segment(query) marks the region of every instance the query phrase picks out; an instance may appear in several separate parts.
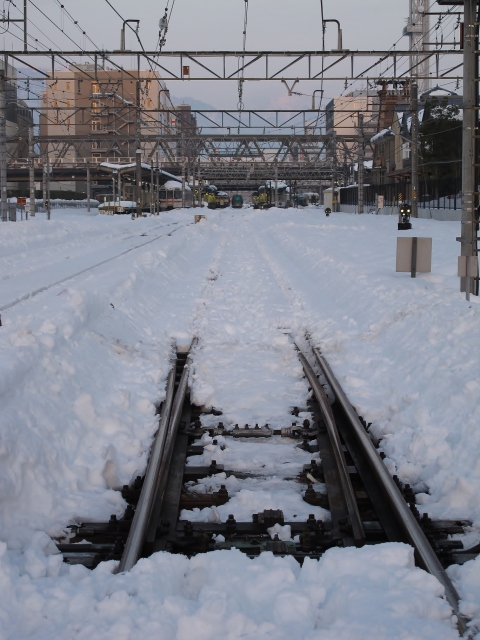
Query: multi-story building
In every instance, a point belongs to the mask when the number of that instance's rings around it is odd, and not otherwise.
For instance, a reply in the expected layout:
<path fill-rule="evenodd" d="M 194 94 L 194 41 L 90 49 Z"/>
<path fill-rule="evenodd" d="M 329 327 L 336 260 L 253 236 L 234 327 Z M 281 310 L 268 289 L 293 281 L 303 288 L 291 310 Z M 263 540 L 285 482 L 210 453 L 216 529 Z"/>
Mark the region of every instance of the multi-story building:
<path fill-rule="evenodd" d="M 373 182 L 381 184 L 392 179 L 392 177 L 404 177 L 410 168 L 410 136 L 408 111 L 410 102 L 410 92 L 408 82 L 398 83 L 394 85 L 386 81 L 379 81 L 379 89 L 378 93 L 380 104 L 380 113 L 378 123 L 378 132 L 371 140 L 374 150 Z"/>
<path fill-rule="evenodd" d="M 332 99 L 326 106 L 325 130 L 327 135 L 332 135 L 332 140 L 328 145 L 326 154 L 327 160 L 335 160 L 339 181 L 346 184 L 349 179 L 354 179 L 354 169 L 358 164 L 358 141 L 353 140 L 352 137 L 358 137 L 361 133 L 359 126 L 359 114 L 362 113 L 364 117 L 362 130 L 365 143 L 376 133 L 379 114 L 379 99 L 376 91 L 364 89 L 352 92 L 346 95 Z M 371 164 L 372 154 L 370 145 L 364 144 L 364 156 L 366 164 Z M 335 132 L 335 141 L 333 136 Z"/>
<path fill-rule="evenodd" d="M 168 91 L 155 71 L 135 71 L 112 69 L 96 69 L 93 64 L 71 65 L 68 71 L 55 73 L 56 79 L 48 81 L 42 96 L 43 110 L 40 120 L 40 136 L 52 138 L 48 145 L 48 154 L 52 161 L 63 158 L 69 160 L 88 159 L 93 162 L 116 161 L 127 158 L 135 158 L 137 148 L 142 148 L 142 160 L 147 161 L 159 150 L 158 141 L 162 134 L 171 132 L 173 125 L 170 111 L 172 107 Z M 41 151 L 45 154 L 48 144 L 43 142 Z M 53 142 L 58 137 L 62 142 Z"/>
<path fill-rule="evenodd" d="M 331 134 L 333 131 L 339 139 L 343 136 L 354 136 L 358 135 L 358 117 L 359 113 L 363 113 L 364 117 L 364 133 L 367 138 L 377 130 L 379 100 L 377 92 L 372 90 L 359 90 L 346 95 L 332 99 L 326 106 L 326 135 Z M 348 141 L 347 146 L 353 149 L 354 143 Z"/>
<path fill-rule="evenodd" d="M 7 157 L 8 161 L 20 158 L 24 159 L 28 157 L 28 139 L 29 131 L 33 126 L 33 113 L 25 101 L 18 99 L 17 84 L 17 70 L 9 64 L 5 70 L 3 58 L 0 62 L 0 71 L 4 72 L 6 77 L 5 86 L 5 106 L 7 145 Z"/>
<path fill-rule="evenodd" d="M 181 104 L 176 107 L 176 128 L 179 135 L 176 145 L 176 154 L 177 158 L 184 158 L 188 162 L 192 161 L 195 155 L 195 139 L 194 137 L 197 131 L 197 125 L 196 118 L 191 112 L 191 105 L 187 104 Z"/>

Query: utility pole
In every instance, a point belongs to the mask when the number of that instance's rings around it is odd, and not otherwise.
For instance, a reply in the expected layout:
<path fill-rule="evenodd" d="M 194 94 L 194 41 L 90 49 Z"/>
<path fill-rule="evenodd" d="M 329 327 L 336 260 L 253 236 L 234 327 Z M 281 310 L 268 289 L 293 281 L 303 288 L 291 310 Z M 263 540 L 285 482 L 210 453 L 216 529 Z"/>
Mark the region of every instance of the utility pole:
<path fill-rule="evenodd" d="M 28 37 L 27 28 L 27 0 L 24 0 L 24 16 L 23 20 L 24 24 L 24 52 L 27 52 L 27 35 Z"/>
<path fill-rule="evenodd" d="M 50 220 L 51 216 L 51 209 L 50 186 L 50 166 L 48 152 L 48 145 L 47 148 L 47 156 L 46 160 L 47 164 L 46 167 L 47 168 L 46 173 L 46 202 L 47 216 L 47 220 Z"/>
<path fill-rule="evenodd" d="M 136 134 L 137 138 L 136 153 L 136 187 L 135 191 L 136 205 L 136 217 L 141 216 L 142 210 L 142 187 L 141 183 L 142 179 L 142 168 L 141 164 L 142 158 L 142 151 L 140 147 L 141 119 L 141 112 L 140 114 L 141 104 L 140 70 L 138 67 L 138 76 L 136 84 Z"/>
<path fill-rule="evenodd" d="M 150 168 L 151 168 L 150 179 L 150 215 L 153 215 L 154 211 L 153 206 L 154 208 L 154 172 L 153 161 L 151 161 Z"/>
<path fill-rule="evenodd" d="M 412 79 L 410 100 L 411 108 L 411 188 L 412 192 L 411 215 L 414 218 L 418 218 L 418 201 L 419 179 L 418 171 L 419 147 L 419 134 L 418 111 L 418 85 L 415 79 Z"/>
<path fill-rule="evenodd" d="M 358 126 L 360 134 L 359 146 L 358 161 L 358 213 L 363 215 L 364 211 L 364 126 L 364 114 L 359 112 L 358 117 Z"/>
<path fill-rule="evenodd" d="M 33 130 L 33 126 L 29 128 L 29 190 L 30 196 L 29 203 L 30 215 L 35 218 L 35 190 L 34 167 L 34 162 L 35 156 L 34 151 Z M 28 220 L 28 213 L 26 207 L 26 220 Z"/>
<path fill-rule="evenodd" d="M 0 70 L 0 173 L 1 195 L 1 212 L 2 222 L 6 222 L 9 218 L 8 213 L 7 190 L 7 160 L 6 137 L 6 92 L 5 81 L 6 69 Z"/>
<path fill-rule="evenodd" d="M 86 166 L 87 182 L 87 212 L 90 212 L 91 208 L 91 183 L 90 170 L 90 166 L 88 162 L 87 162 Z"/>
<path fill-rule="evenodd" d="M 337 180 L 337 165 L 336 142 L 336 133 L 334 130 L 332 133 L 332 154 L 333 152 L 332 161 L 332 212 L 337 212 L 336 204 L 336 200 L 335 191 Z"/>
<path fill-rule="evenodd" d="M 463 55 L 463 108 L 462 171 L 462 193 L 461 244 L 461 255 L 469 257 L 477 255 L 477 237 L 475 214 L 476 169 L 477 159 L 475 140 L 477 133 L 478 118 L 477 113 L 477 60 L 478 40 L 478 26 L 476 26 L 476 8 L 479 0 L 464 0 L 464 32 Z M 478 275 L 478 271 L 471 277 L 462 277 L 460 281 L 460 291 L 465 291 L 468 299 L 470 293 L 478 293 L 478 280 L 472 279 Z"/>
<path fill-rule="evenodd" d="M 156 199 L 155 212 L 157 216 L 160 212 L 159 193 L 160 176 L 160 173 L 159 154 L 157 149 L 156 158 L 156 170 L 157 168 L 156 177 L 156 192 L 155 201 Z"/>
<path fill-rule="evenodd" d="M 182 170 L 182 208 L 185 208 L 185 156 L 183 157 Z"/>
<path fill-rule="evenodd" d="M 142 151 L 139 147 L 140 142 L 137 142 L 136 157 L 136 178 L 135 183 L 136 213 L 136 217 L 141 216 L 142 210 L 142 184 L 141 186 L 142 178 Z"/>
<path fill-rule="evenodd" d="M 276 162 L 275 165 L 275 206 L 277 209 L 279 204 L 278 199 L 278 166 Z"/>
<path fill-rule="evenodd" d="M 43 158 L 42 175 L 42 207 L 44 211 L 46 210 L 47 196 L 47 189 L 46 176 L 47 174 L 46 159 L 48 155 L 48 142 L 47 145 L 47 150 L 46 154 Z"/>

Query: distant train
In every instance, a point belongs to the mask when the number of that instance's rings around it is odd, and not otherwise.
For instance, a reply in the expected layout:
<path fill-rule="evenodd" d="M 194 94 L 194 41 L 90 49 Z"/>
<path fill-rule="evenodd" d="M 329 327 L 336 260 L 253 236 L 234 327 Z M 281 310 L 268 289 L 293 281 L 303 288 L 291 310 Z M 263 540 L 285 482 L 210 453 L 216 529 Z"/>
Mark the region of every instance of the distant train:
<path fill-rule="evenodd" d="M 217 191 L 215 198 L 216 207 L 219 208 L 225 208 L 229 206 L 230 202 L 230 198 L 227 193 L 221 191 Z"/>
<path fill-rule="evenodd" d="M 159 205 L 160 211 L 166 211 L 175 209 L 179 209 L 183 207 L 188 208 L 192 207 L 193 203 L 193 193 L 189 186 L 185 184 L 184 199 L 182 197 L 182 184 L 174 180 L 169 180 L 159 189 Z"/>
<path fill-rule="evenodd" d="M 239 209 L 243 208 L 243 198 L 240 194 L 236 194 L 232 196 L 231 200 L 231 204 L 232 208 Z"/>
<path fill-rule="evenodd" d="M 257 191 L 253 192 L 252 197 L 254 208 L 269 208 L 275 206 L 275 182 L 269 180 L 263 185 L 259 186 Z M 285 182 L 279 180 L 277 183 L 277 198 L 279 207 L 283 207 L 288 206 L 290 192 L 289 188 Z"/>
<path fill-rule="evenodd" d="M 154 207 L 156 211 L 167 211 L 176 209 L 193 207 L 193 193 L 189 186 L 185 184 L 184 195 L 182 199 L 182 186 L 181 182 L 174 180 L 169 180 L 159 189 L 158 200 Z M 116 214 L 135 214 L 137 210 L 137 205 L 135 201 L 123 200 L 107 200 L 99 205 L 99 213 Z M 141 208 L 142 212 L 146 213 L 150 212 L 150 203 L 144 203 Z M 110 194 L 104 197 L 111 198 Z"/>
<path fill-rule="evenodd" d="M 115 202 L 111 201 L 106 201 L 100 204 L 98 208 L 99 213 L 105 213 L 110 215 L 117 214 L 135 214 L 137 209 L 136 202 L 132 201 L 116 200 Z"/>

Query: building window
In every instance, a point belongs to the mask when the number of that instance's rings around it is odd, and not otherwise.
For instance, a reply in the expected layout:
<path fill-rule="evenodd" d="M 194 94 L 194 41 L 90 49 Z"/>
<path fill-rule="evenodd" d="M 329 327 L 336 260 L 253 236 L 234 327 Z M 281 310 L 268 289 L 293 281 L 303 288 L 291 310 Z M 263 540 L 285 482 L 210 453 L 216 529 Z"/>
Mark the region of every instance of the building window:
<path fill-rule="evenodd" d="M 100 93 L 100 88 L 98 83 L 92 83 L 92 93 Z"/>
<path fill-rule="evenodd" d="M 66 90 L 70 90 L 70 82 L 67 82 L 66 85 Z"/>

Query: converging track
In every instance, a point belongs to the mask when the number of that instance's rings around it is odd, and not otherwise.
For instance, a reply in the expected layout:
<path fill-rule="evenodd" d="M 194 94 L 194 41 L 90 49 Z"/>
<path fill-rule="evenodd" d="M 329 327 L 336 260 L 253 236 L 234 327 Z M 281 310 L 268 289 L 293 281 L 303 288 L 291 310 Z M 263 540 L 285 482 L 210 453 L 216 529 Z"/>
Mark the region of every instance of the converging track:
<path fill-rule="evenodd" d="M 281 330 L 289 307 L 297 318 L 303 315 L 302 300 L 281 273 L 261 239 L 250 242 L 247 233 L 223 237 L 214 254 L 192 324 L 196 337 L 189 349 L 173 353 L 164 402 L 159 409 L 159 427 L 152 446 L 146 473 L 121 489 L 128 506 L 123 518 L 103 523 L 86 523 L 71 527 L 72 539 L 58 543 L 66 561 L 94 567 L 104 559 L 119 560 L 118 572 L 131 570 L 139 558 L 161 551 L 191 555 L 222 549 L 238 548 L 252 558 L 265 551 L 302 561 L 306 558 L 319 559 L 329 548 L 372 545 L 384 542 L 406 542 L 414 548 L 417 564 L 438 578 L 457 617 L 460 633 L 466 629 L 465 620 L 459 615 L 458 596 L 444 568 L 477 556 L 477 549 L 464 551 L 460 542 L 451 540 L 452 534 L 462 534 L 469 521 L 434 521 L 417 511 L 413 491 L 388 472 L 369 435 L 366 423 L 358 416 L 314 341 L 296 329 Z M 277 336 L 282 338 L 282 372 L 300 367 L 310 391 L 304 405 L 293 408 L 291 421 L 280 424 L 277 414 L 271 421 L 254 419 L 254 404 L 250 423 L 237 424 L 224 417 L 233 413 L 224 401 L 218 411 L 207 400 L 208 392 L 199 393 L 199 381 L 218 369 L 226 350 L 241 353 L 241 367 L 236 373 L 237 382 L 248 386 L 248 371 L 254 357 L 247 345 L 256 343 L 255 366 L 262 352 L 266 383 L 275 382 L 275 371 L 281 366 L 269 360 L 274 349 L 265 306 L 278 310 Z M 227 320 L 241 317 L 251 333 L 238 340 L 238 330 Z M 225 380 L 222 399 L 228 397 L 228 384 Z M 251 290 L 248 306 L 242 293 Z M 241 269 L 243 278 L 232 279 Z"/>
<path fill-rule="evenodd" d="M 414 547 L 417 563 L 436 577 L 444 587 L 447 598 L 458 618 L 459 631 L 463 632 L 466 627 L 458 607 L 458 596 L 444 568 L 461 557 L 457 545 L 448 540 L 449 535 L 462 532 L 468 521 L 433 522 L 428 518 L 420 518 L 408 489 L 390 476 L 368 435 L 365 423 L 358 417 L 327 363 L 318 350 L 308 353 L 299 351 L 298 355 L 313 393 L 308 409 L 314 417 L 314 422 L 294 420 L 300 410 L 295 409 L 292 424 L 278 430 L 265 425 L 249 425 L 226 428 L 220 419 L 216 427 L 202 426 L 202 418 L 209 417 L 202 409 L 191 405 L 188 393 L 188 378 L 191 365 L 191 354 L 177 353 L 168 380 L 166 399 L 161 407 L 159 428 L 152 449 L 146 475 L 121 491 L 130 505 L 123 519 L 119 521 L 113 516 L 109 523 L 89 524 L 73 527 L 74 539 L 58 545 L 67 561 L 94 567 L 103 559 L 120 559 L 118 571 L 129 571 L 140 557 L 162 550 L 192 555 L 219 549 L 239 548 L 251 557 L 268 550 L 277 555 L 292 555 L 301 563 L 305 557 L 318 558 L 329 548 L 337 546 L 359 546 L 389 541 L 407 542 Z M 293 464 L 288 454 L 300 448 L 312 461 L 303 464 L 293 481 L 298 485 L 304 502 L 314 511 L 321 507 L 320 518 L 314 513 L 291 520 L 287 519 L 282 509 L 264 508 L 247 521 L 239 520 L 233 511 L 222 521 L 189 521 L 181 510 L 205 509 L 227 505 L 230 497 L 224 483 L 218 491 L 196 492 L 201 480 L 207 478 L 221 482 L 236 476 L 268 483 L 270 475 L 253 464 L 250 469 L 239 473 L 212 459 L 209 465 L 199 465 L 195 461 L 203 456 L 205 447 L 222 450 L 231 439 L 236 447 L 245 447 L 245 459 L 253 446 L 264 447 L 286 444 L 284 464 Z M 335 400 L 331 406 L 329 398 L 333 392 Z"/>

